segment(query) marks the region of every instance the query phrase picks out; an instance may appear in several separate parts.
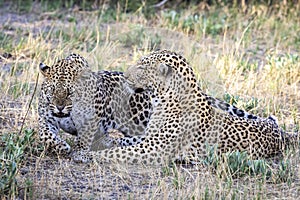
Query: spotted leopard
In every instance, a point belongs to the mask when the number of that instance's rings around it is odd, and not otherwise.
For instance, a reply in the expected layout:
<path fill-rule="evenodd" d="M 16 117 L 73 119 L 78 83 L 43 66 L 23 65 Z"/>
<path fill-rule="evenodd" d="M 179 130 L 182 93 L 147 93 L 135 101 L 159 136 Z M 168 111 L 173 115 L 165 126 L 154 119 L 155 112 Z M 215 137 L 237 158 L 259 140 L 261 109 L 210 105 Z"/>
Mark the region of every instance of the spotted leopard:
<path fill-rule="evenodd" d="M 131 135 L 137 136 L 143 135 L 152 111 L 151 99 L 151 94 L 147 91 L 141 91 L 137 93 L 130 92 L 125 82 L 123 73 L 106 71 L 92 72 L 87 62 L 82 56 L 76 54 L 72 54 L 50 66 L 40 63 L 40 71 L 44 78 L 41 88 L 39 99 L 38 111 L 39 115 L 39 134 L 42 141 L 49 147 L 59 153 L 70 153 L 71 149 L 68 143 L 59 136 L 59 129 L 76 136 L 76 142 L 75 151 L 89 151 L 94 142 L 97 149 L 109 148 L 113 143 L 110 139 L 105 137 L 108 130 L 113 129 L 119 130 L 124 136 L 124 138 L 119 138 L 118 142 L 124 144 Z"/>
<path fill-rule="evenodd" d="M 127 81 L 131 88 L 135 89 L 139 88 L 152 91 L 156 102 L 153 106 L 153 111 L 146 129 L 146 136 L 142 142 L 137 145 L 107 149 L 99 152 L 91 152 L 84 158 L 87 160 L 94 159 L 100 162 L 118 162 L 134 164 L 157 165 L 170 162 L 182 156 L 184 156 L 195 159 L 206 155 L 206 145 L 217 145 L 217 153 L 222 153 L 236 150 L 241 151 L 245 151 L 254 158 L 269 157 L 282 153 L 288 143 L 295 141 L 296 138 L 284 132 L 273 119 L 265 119 L 259 118 L 256 120 L 233 116 L 216 109 L 208 99 L 206 94 L 201 91 L 192 68 L 188 63 L 184 57 L 174 52 L 164 50 L 152 53 L 140 59 L 137 64 L 129 67 L 125 74 Z"/>

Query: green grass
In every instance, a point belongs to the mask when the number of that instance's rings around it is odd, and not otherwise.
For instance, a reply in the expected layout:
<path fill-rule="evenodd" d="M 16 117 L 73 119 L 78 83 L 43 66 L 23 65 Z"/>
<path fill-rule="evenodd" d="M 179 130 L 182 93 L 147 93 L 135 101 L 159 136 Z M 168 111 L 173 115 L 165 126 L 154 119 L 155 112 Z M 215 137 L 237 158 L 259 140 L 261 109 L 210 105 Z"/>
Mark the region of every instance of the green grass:
<path fill-rule="evenodd" d="M 0 1 L 1 9 L 3 24 L 0 29 L 0 107 L 1 145 L 0 149 L 1 167 L 1 196 L 12 198 L 70 198 L 88 197 L 93 198 L 104 198 L 157 199 L 168 198 L 189 199 L 257 199 L 284 198 L 297 199 L 299 195 L 299 149 L 287 152 L 283 157 L 270 160 L 252 160 L 244 153 L 235 152 L 219 157 L 211 150 L 201 164 L 192 167 L 177 165 L 173 165 L 147 171 L 137 169 L 131 170 L 122 166 L 75 165 L 71 161 L 46 156 L 32 134 L 37 131 L 37 94 L 34 95 L 34 86 L 37 80 L 39 62 L 43 62 L 50 65 L 72 52 L 78 53 L 86 57 L 93 70 L 105 69 L 123 71 L 143 55 L 157 48 L 174 50 L 182 53 L 194 68 L 203 91 L 257 115 L 266 117 L 272 114 L 278 118 L 280 126 L 289 132 L 298 132 L 300 125 L 300 92 L 299 38 L 300 28 L 299 3 L 294 5 L 280 5 L 275 1 L 273 5 L 261 4 L 234 5 L 221 1 L 207 5 L 180 3 L 179 9 L 167 3 L 164 8 L 149 8 L 157 2 L 149 1 L 132 5 L 125 1 L 120 2 L 116 8 L 109 4 L 92 5 L 91 1 L 56 1 L 30 1 Z M 89 186 L 85 193 L 77 193 L 72 184 L 79 188 Z M 24 122 L 24 131 L 19 133 L 20 128 L 28 108 L 28 114 Z M 35 164 L 27 164 L 27 158 L 33 159 Z"/>
<path fill-rule="evenodd" d="M 30 147 L 34 141 L 34 136 L 33 138 L 34 132 L 31 130 L 25 130 L 23 135 L 18 135 L 17 133 L 13 134 L 8 134 L 2 135 L 1 142 L 0 155 L 0 166 L 1 170 L 0 179 L 0 192 L 1 196 L 6 196 L 9 198 L 13 199 L 18 196 L 18 192 L 19 186 L 16 177 L 19 172 L 19 166 L 23 159 L 24 159 L 24 155 L 26 151 L 30 151 Z"/>

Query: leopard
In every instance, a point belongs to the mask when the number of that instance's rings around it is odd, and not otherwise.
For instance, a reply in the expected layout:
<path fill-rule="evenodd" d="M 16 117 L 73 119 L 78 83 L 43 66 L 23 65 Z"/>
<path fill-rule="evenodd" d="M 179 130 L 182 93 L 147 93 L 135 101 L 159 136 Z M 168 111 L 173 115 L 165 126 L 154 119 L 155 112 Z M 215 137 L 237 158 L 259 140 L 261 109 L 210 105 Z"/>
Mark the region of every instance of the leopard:
<path fill-rule="evenodd" d="M 51 66 L 41 63 L 39 69 L 44 78 L 41 88 L 39 99 L 38 111 L 39 115 L 39 132 L 40 140 L 44 143 L 46 147 L 60 154 L 68 154 L 72 151 L 69 144 L 59 136 L 60 129 L 76 137 L 76 142 L 73 154 L 75 157 L 76 153 L 82 151 L 78 157 L 85 152 L 91 150 L 100 150 L 113 147 L 135 145 L 141 143 L 146 137 L 145 130 L 152 113 L 152 105 L 155 101 L 150 90 L 144 90 L 140 88 L 133 91 L 126 83 L 123 72 L 100 71 L 96 72 L 92 72 L 87 60 L 79 54 L 71 54 L 65 58 L 60 60 Z M 231 115 L 257 120 L 258 117 L 220 100 L 207 95 L 207 99 L 214 107 Z M 119 133 L 116 138 L 112 133 L 114 129 Z M 268 117 L 274 121 L 276 119 Z"/>
<path fill-rule="evenodd" d="M 207 155 L 207 145 L 216 146 L 217 154 L 222 154 L 234 151 L 245 152 L 250 155 L 253 159 L 264 158 L 268 158 L 278 155 L 282 155 L 284 150 L 291 144 L 297 140 L 297 136 L 286 133 L 277 123 L 273 117 L 265 118 L 250 119 L 243 117 L 235 116 L 225 112 L 221 112 L 213 106 L 207 95 L 202 91 L 197 81 L 196 76 L 192 68 L 183 56 L 175 52 L 167 50 L 159 50 L 140 58 L 137 63 L 129 67 L 124 75 L 127 82 L 128 86 L 134 90 L 138 89 L 149 90 L 153 93 L 153 97 L 156 101 L 153 105 L 153 111 L 145 131 L 146 135 L 142 142 L 135 145 L 110 148 L 99 151 L 92 151 L 85 155 L 85 158 L 80 160 L 92 161 L 100 163 L 113 162 L 132 164 L 141 164 L 145 166 L 167 164 L 183 156 L 195 160 Z"/>
<path fill-rule="evenodd" d="M 101 70 L 102 71 L 93 72 L 86 59 L 78 54 L 72 53 L 65 58 L 57 61 L 51 67 L 41 62 L 39 68 L 40 72 L 44 78 L 40 90 L 38 107 L 39 121 L 39 138 L 47 148 L 59 154 L 68 155 L 82 151 L 88 151 L 94 147 L 99 150 L 113 146 L 117 143 L 126 145 L 129 140 L 135 141 L 136 138 L 130 139 L 131 134 L 137 137 L 143 135 L 152 111 L 151 94 L 149 91 L 131 92 L 125 83 L 123 72 L 117 72 Z M 75 144 L 73 149 L 60 135 L 61 130 L 71 135 L 75 136 Z M 107 136 L 110 129 L 115 129 L 122 133 L 124 137 L 120 137 L 115 141 Z"/>

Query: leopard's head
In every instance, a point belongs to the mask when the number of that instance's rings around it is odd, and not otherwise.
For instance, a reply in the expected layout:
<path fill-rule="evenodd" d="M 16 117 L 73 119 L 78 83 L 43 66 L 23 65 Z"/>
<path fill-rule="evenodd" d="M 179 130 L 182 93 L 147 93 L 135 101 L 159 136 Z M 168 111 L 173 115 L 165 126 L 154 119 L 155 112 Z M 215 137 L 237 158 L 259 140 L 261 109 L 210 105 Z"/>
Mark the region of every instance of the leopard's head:
<path fill-rule="evenodd" d="M 149 89 L 156 93 L 162 94 L 168 91 L 177 89 L 177 87 L 184 87 L 188 88 L 191 86 L 196 87 L 196 79 L 192 69 L 187 62 L 185 58 L 175 52 L 170 51 L 166 50 L 161 51 L 156 51 L 148 55 L 143 57 L 134 65 L 128 68 L 124 75 L 129 85 L 132 89 L 142 88 L 145 90 Z"/>
<path fill-rule="evenodd" d="M 39 69 L 42 74 L 45 78 L 44 83 L 46 89 L 45 93 L 47 98 L 48 98 L 50 110 L 54 116 L 59 117 L 65 117 L 69 116 L 72 109 L 72 97 L 74 94 L 74 84 L 76 80 L 82 72 L 84 70 L 89 68 L 87 61 L 81 56 L 76 54 L 72 54 L 67 57 L 58 61 L 54 64 L 52 66 L 48 66 L 42 63 L 40 63 Z"/>

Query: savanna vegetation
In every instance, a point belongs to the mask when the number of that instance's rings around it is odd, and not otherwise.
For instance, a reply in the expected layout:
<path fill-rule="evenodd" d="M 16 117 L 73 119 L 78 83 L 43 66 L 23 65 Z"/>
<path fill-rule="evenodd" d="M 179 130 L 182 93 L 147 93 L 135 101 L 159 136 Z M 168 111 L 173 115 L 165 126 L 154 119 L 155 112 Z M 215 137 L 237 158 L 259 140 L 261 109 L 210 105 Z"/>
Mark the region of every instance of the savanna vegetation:
<path fill-rule="evenodd" d="M 79 164 L 65 158 L 49 154 L 39 142 L 37 132 L 38 128 L 37 101 L 40 79 L 38 69 L 39 63 L 44 62 L 50 65 L 73 52 L 78 53 L 85 57 L 94 70 L 108 70 L 123 71 L 142 56 L 156 49 L 169 49 L 182 53 L 194 68 L 203 91 L 262 117 L 274 115 L 278 118 L 280 126 L 289 133 L 299 133 L 300 116 L 300 2 L 296 0 L 292 1 L 238 1 L 220 0 L 208 1 L 192 0 L 188 1 L 176 0 L 150 1 L 104 0 L 86 0 L 82 1 L 70 0 L 39 1 L 19 0 L 10 1 L 0 0 L 0 193 L 1 199 L 300 199 L 300 170 L 299 145 L 282 156 L 266 160 L 251 160 L 245 153 L 233 152 L 220 157 L 214 155 L 214 147 L 207 147 L 208 155 L 198 165 L 182 165 L 170 164 L 169 166 L 145 169 L 129 166 L 92 164 Z M 72 144 L 73 138 L 67 135 L 61 135 Z"/>

